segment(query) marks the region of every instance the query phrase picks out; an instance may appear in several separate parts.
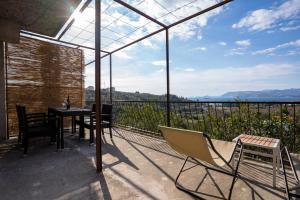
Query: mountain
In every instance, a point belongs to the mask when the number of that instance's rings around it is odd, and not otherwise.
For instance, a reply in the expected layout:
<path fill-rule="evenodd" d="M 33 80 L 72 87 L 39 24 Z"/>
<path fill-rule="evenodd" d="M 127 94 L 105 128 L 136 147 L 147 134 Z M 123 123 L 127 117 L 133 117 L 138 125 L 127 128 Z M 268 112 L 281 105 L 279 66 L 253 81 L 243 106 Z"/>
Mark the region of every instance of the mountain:
<path fill-rule="evenodd" d="M 239 99 L 239 100 L 258 101 L 299 101 L 300 99 L 300 89 L 297 89 L 294 88 L 290 89 L 277 90 L 277 89 L 272 90 L 252 91 L 242 91 L 228 92 L 220 96 L 215 96 L 193 97 L 189 98 L 190 100 L 207 101 L 231 101 Z"/>
<path fill-rule="evenodd" d="M 115 88 L 112 88 L 113 100 L 118 100 L 137 101 L 166 101 L 166 95 L 156 95 L 147 93 L 133 92 L 128 92 L 116 91 Z M 95 97 L 95 92 L 94 87 L 90 86 L 85 89 L 85 97 L 86 101 L 94 101 Z M 102 98 L 103 101 L 109 101 L 109 88 L 106 88 L 101 90 Z M 170 100 L 173 101 L 187 101 L 189 100 L 183 97 L 179 97 L 175 95 L 170 95 Z"/>
<path fill-rule="evenodd" d="M 255 98 L 300 98 L 300 89 L 286 89 L 282 90 L 271 90 L 253 91 L 242 91 L 232 92 L 228 92 L 222 95 L 221 97 L 230 98 L 238 98 L 242 99 Z"/>

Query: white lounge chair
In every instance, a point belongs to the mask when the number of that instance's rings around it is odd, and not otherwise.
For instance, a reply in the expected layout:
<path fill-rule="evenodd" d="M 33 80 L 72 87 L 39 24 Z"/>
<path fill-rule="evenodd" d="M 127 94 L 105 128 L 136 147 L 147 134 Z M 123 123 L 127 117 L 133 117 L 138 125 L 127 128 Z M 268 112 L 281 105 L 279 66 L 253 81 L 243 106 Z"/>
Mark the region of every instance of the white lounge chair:
<path fill-rule="evenodd" d="M 179 189 L 194 196 L 196 195 L 177 184 L 178 179 L 183 170 L 185 165 L 189 158 L 208 169 L 220 172 L 228 175 L 233 176 L 233 178 L 229 193 L 228 199 L 230 199 L 232 194 L 233 187 L 236 179 L 238 175 L 238 169 L 243 149 L 242 143 L 238 139 L 237 143 L 210 139 L 209 136 L 201 132 L 199 132 L 181 129 L 162 126 L 159 126 L 162 133 L 165 139 L 172 148 L 179 153 L 187 156 L 181 169 L 175 181 L 175 186 Z M 236 150 L 239 150 L 239 155 L 237 163 L 235 167 L 230 164 L 231 162 L 234 163 L 234 154 Z"/>

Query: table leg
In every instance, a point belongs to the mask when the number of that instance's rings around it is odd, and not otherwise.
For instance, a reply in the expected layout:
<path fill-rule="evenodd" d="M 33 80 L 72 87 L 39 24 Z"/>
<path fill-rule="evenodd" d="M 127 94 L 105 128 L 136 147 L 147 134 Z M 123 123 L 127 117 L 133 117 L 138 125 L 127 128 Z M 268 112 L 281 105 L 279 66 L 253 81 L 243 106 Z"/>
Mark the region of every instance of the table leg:
<path fill-rule="evenodd" d="M 61 130 L 60 121 L 59 119 L 57 126 L 58 124 L 58 128 L 56 129 L 58 129 L 57 134 L 57 141 L 56 139 L 57 145 L 57 150 L 61 149 L 60 148 L 60 142 Z"/>
<path fill-rule="evenodd" d="M 278 159 L 277 154 L 277 149 L 273 149 L 273 187 L 276 187 L 276 172 L 277 170 L 276 171 L 277 165 L 277 157 Z"/>
<path fill-rule="evenodd" d="M 279 175 L 280 171 L 280 148 L 277 148 L 277 172 Z"/>
<path fill-rule="evenodd" d="M 72 120 L 71 124 L 72 128 L 72 132 L 70 133 L 74 134 L 76 131 L 75 125 L 76 127 L 75 122 L 75 116 L 72 116 Z"/>
<path fill-rule="evenodd" d="M 63 114 L 60 118 L 61 132 L 61 149 L 64 149 L 64 119 Z"/>
<path fill-rule="evenodd" d="M 80 125 L 79 140 L 80 140 L 84 138 L 84 115 L 80 115 Z"/>

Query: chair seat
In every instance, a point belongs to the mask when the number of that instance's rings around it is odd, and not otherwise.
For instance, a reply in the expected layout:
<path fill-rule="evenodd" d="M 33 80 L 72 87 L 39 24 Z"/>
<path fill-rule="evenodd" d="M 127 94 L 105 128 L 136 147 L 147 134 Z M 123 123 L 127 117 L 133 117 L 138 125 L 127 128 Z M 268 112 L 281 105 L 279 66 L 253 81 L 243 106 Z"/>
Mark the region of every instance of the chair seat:
<path fill-rule="evenodd" d="M 90 121 L 90 116 L 84 116 L 84 121 L 85 123 Z M 75 118 L 75 123 L 79 125 L 80 123 L 80 119 L 79 118 Z"/>
<path fill-rule="evenodd" d="M 224 141 L 212 139 L 211 140 L 213 144 L 213 145 L 219 154 L 224 158 L 226 162 L 230 162 L 231 159 L 236 147 L 236 143 L 227 141 Z M 213 160 L 218 166 L 223 166 L 227 164 L 212 150 L 212 149 L 209 144 L 209 150 L 212 156 Z"/>
<path fill-rule="evenodd" d="M 46 126 L 39 126 L 31 127 L 28 129 L 28 133 L 30 136 L 31 137 L 49 136 L 50 136 L 56 133 L 56 132 L 55 128 L 49 125 L 44 125 Z"/>

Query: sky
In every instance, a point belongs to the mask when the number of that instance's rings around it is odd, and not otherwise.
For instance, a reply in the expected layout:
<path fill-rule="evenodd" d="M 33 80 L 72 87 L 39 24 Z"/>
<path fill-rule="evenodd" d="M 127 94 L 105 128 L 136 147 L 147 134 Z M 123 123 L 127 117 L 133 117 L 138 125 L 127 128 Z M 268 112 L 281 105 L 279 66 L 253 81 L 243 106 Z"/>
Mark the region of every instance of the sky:
<path fill-rule="evenodd" d="M 254 0 L 250 1 L 236 0 L 227 5 L 179 25 L 170 29 L 170 85 L 171 93 L 180 96 L 188 97 L 197 96 L 218 96 L 230 91 L 241 91 L 275 89 L 300 88 L 300 0 Z M 113 85 L 118 91 L 143 92 L 157 94 L 166 94 L 165 31 L 157 35 L 113 54 L 112 58 L 113 70 Z M 166 24 L 170 24 L 188 15 L 196 12 L 217 2 L 213 0 L 192 1 L 187 7 L 182 3 L 190 1 L 176 0 L 172 1 L 162 0 L 131 1 L 127 0 L 131 5 L 135 5 L 148 14 Z M 158 26 L 149 22 L 142 17 L 134 14 L 128 14 L 125 8 L 111 4 L 107 1 L 103 1 L 102 10 L 112 16 L 120 16 L 126 14 L 124 21 L 139 27 L 143 24 L 149 23 L 149 25 L 134 33 L 131 37 L 117 44 L 108 45 L 107 39 L 102 39 L 102 49 L 112 50 L 159 28 Z M 102 60 L 102 87 L 109 87 L 109 69 L 108 56 Z M 85 70 L 85 86 L 94 86 L 94 64 L 89 64 Z M 116 31 L 124 32 L 128 31 L 128 27 L 116 22 L 112 28 Z M 86 52 L 86 62 L 93 60 L 93 52 Z M 166 15 L 166 10 L 160 8 L 162 7 L 177 11 L 172 15 Z M 109 19 L 103 16 L 102 26 L 111 24 Z M 71 29 L 65 37 L 66 41 L 73 30 Z M 113 36 L 103 30 L 103 36 Z M 86 41 L 85 45 L 93 45 L 91 41 Z M 76 25 L 82 25 L 80 21 Z M 90 11 L 94 8 L 90 7 Z"/>

